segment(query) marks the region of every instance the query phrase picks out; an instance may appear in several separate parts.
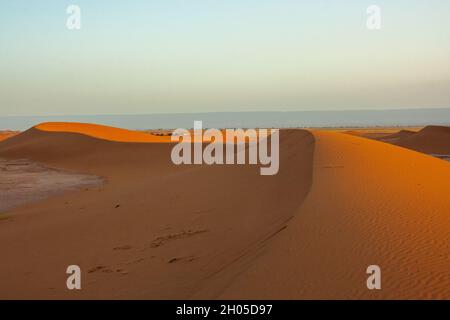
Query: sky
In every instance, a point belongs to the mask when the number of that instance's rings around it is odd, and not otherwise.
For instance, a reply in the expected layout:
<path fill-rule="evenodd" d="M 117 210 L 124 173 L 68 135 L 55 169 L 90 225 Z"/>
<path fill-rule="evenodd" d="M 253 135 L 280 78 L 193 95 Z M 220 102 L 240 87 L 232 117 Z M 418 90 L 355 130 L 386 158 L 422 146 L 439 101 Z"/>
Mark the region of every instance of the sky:
<path fill-rule="evenodd" d="M 29 115 L 130 114 L 236 111 L 281 111 L 416 108 L 450 107 L 450 0 L 398 0 L 394 1 L 336 0 L 107 0 L 0 0 L 0 116 Z M 68 5 L 78 5 L 81 10 L 81 30 L 70 30 L 65 26 L 69 15 L 66 11 Z M 371 4 L 381 8 L 381 30 L 368 30 L 366 23 L 369 16 L 366 11 Z"/>

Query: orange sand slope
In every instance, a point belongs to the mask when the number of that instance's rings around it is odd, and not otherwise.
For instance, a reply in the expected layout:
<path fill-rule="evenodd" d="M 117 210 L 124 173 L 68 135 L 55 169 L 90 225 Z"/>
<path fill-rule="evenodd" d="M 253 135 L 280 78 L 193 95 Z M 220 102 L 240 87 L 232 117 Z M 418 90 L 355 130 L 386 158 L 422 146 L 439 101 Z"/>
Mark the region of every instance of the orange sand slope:
<path fill-rule="evenodd" d="M 437 159 L 388 144 L 337 133 L 314 131 L 316 146 L 314 161 L 313 186 L 308 196 L 287 229 L 267 247 L 265 253 L 232 283 L 219 297 L 224 298 L 379 298 L 432 298 L 449 299 L 450 255 L 450 165 Z M 369 291 L 366 287 L 366 268 L 373 264 L 379 265 L 382 272 L 382 290 Z"/>
<path fill-rule="evenodd" d="M 53 132 L 61 132 L 82 134 L 104 140 L 120 142 L 134 142 L 167 143 L 171 141 L 171 136 L 158 136 L 143 132 L 129 130 L 106 126 L 102 125 L 81 123 L 61 122 L 50 122 L 40 124 L 34 127 L 35 128 L 42 131 Z"/>

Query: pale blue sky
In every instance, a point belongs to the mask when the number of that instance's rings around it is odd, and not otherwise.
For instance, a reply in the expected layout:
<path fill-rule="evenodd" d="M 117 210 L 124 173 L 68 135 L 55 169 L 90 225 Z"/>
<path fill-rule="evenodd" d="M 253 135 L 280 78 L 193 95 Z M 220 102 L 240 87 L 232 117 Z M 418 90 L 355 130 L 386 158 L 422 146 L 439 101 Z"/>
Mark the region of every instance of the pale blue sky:
<path fill-rule="evenodd" d="M 450 107 L 450 0 L 398 0 L 394 1 L 318 0 L 313 1 L 289 0 L 84 0 L 61 1 L 39 0 L 0 0 L 0 115 L 129 114 L 179 112 L 319 110 L 437 107 Z M 372 4 L 380 5 L 382 12 L 382 30 L 370 32 L 366 27 L 366 8 Z M 81 7 L 81 31 L 69 31 L 66 27 L 66 8 L 70 3 Z"/>

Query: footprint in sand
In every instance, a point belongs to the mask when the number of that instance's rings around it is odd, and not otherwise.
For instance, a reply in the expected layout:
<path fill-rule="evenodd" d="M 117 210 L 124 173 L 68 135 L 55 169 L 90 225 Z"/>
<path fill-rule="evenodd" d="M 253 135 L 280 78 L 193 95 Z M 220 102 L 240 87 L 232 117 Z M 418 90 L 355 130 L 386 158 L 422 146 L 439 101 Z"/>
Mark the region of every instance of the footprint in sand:
<path fill-rule="evenodd" d="M 190 256 L 180 257 L 176 257 L 172 258 L 167 262 L 169 263 L 184 262 L 191 262 L 195 260 L 195 256 L 191 255 Z"/>
<path fill-rule="evenodd" d="M 190 229 L 186 231 L 184 229 L 182 232 L 174 234 L 170 234 L 168 235 L 155 238 L 150 244 L 149 247 L 152 248 L 156 248 L 161 246 L 165 244 L 170 241 L 179 239 L 186 238 L 203 233 L 207 232 L 209 230 L 204 229 L 200 230 L 190 230 Z"/>
<path fill-rule="evenodd" d="M 107 272 L 110 271 L 106 266 L 103 266 L 99 265 L 101 266 L 96 266 L 89 269 L 88 268 L 88 273 L 93 273 L 97 271 Z"/>
<path fill-rule="evenodd" d="M 113 272 L 122 274 L 123 275 L 129 274 L 127 273 L 129 272 L 123 269 L 118 269 L 112 270 L 105 266 L 99 265 L 101 266 L 96 266 L 89 269 L 88 272 L 89 273 L 93 273 L 99 271 L 103 272 L 104 273 L 113 273 Z"/>
<path fill-rule="evenodd" d="M 115 247 L 112 249 L 116 251 L 121 250 L 128 250 L 132 249 L 132 246 L 128 245 L 124 245 L 122 246 Z"/>
<path fill-rule="evenodd" d="M 121 269 L 116 269 L 115 271 L 116 273 L 120 273 L 120 274 L 124 275 L 128 274 L 128 271 Z"/>

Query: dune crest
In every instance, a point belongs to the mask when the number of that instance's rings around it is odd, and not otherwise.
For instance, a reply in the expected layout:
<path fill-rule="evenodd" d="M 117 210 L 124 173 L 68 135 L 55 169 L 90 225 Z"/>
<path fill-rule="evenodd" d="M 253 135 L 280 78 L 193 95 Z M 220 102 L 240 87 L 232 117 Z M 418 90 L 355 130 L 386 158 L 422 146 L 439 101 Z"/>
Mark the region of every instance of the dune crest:
<path fill-rule="evenodd" d="M 143 132 L 123 129 L 103 125 L 82 123 L 60 122 L 49 122 L 37 125 L 33 128 L 43 131 L 50 132 L 55 132 L 76 133 L 85 135 L 104 140 L 119 142 L 153 143 L 171 143 L 171 136 L 158 136 Z"/>
<path fill-rule="evenodd" d="M 118 142 L 147 143 L 175 143 L 179 141 L 178 137 L 172 141 L 171 135 L 166 131 L 164 134 L 158 133 L 153 134 L 147 131 L 139 131 L 123 129 L 109 126 L 95 124 L 68 122 L 50 122 L 46 123 L 42 123 L 33 127 L 33 129 L 48 132 L 73 133 L 80 134 L 103 140 Z M 254 141 L 254 139 L 237 135 L 234 140 L 227 141 L 226 130 L 222 129 L 220 132 L 222 136 L 215 140 L 217 142 L 224 142 L 233 143 L 249 141 Z M 195 141 L 211 142 L 214 140 L 201 134 L 194 134 L 193 130 L 188 130 L 191 135 L 190 140 Z M 259 137 L 259 130 L 256 130 L 256 137 Z M 205 132 L 206 128 L 200 132 Z M 272 133 L 269 131 L 268 136 Z"/>

